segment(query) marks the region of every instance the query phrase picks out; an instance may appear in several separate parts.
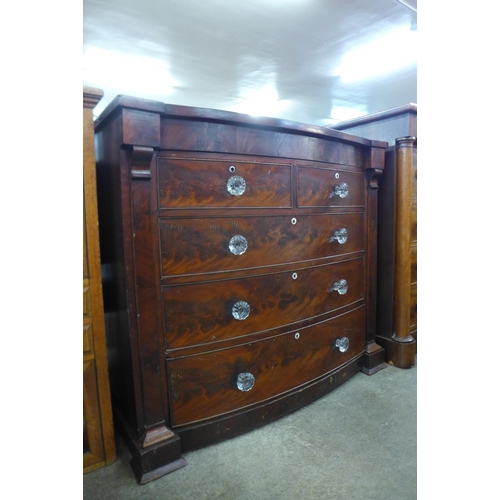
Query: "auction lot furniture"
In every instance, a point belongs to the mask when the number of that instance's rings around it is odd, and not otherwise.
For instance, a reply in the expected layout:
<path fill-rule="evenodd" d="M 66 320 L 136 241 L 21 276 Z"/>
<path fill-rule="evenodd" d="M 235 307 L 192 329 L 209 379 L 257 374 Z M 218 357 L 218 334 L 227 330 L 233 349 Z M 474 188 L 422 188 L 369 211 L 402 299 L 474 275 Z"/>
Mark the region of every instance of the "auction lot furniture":
<path fill-rule="evenodd" d="M 181 453 L 226 439 L 270 422 L 317 399 L 360 371 L 371 374 L 386 366 L 384 349 L 375 342 L 378 180 L 383 171 L 386 142 L 373 141 L 311 125 L 221 111 L 173 105 L 118 95 L 102 114 L 95 127 L 101 245 L 113 407 L 133 454 L 132 466 L 141 484 L 186 465 Z"/>

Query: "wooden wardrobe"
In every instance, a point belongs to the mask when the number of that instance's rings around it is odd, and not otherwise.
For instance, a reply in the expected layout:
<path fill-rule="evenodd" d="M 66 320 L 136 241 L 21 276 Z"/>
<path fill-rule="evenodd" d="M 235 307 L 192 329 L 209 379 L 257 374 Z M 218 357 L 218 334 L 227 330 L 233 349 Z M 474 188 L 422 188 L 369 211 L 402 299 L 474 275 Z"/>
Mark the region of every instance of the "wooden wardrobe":
<path fill-rule="evenodd" d="M 104 94 L 101 90 L 87 87 L 83 87 L 83 187 L 84 191 L 83 222 L 83 472 L 86 473 L 112 463 L 116 457 L 108 373 L 108 369 L 100 263 L 99 232 L 98 225 L 93 110 Z"/>

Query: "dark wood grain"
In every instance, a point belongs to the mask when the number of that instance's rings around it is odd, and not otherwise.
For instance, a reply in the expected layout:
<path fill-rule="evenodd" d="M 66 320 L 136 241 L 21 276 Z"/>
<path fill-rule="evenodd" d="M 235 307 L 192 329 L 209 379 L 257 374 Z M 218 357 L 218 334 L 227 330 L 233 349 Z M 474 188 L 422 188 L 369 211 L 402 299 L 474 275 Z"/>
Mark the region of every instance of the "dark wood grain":
<path fill-rule="evenodd" d="M 275 421 L 297 410 L 323 396 L 347 381 L 361 370 L 363 365 L 363 358 L 361 354 L 345 364 L 321 377 L 272 399 L 210 419 L 200 421 L 193 424 L 177 427 L 176 431 L 181 439 L 182 452 L 187 452 L 218 442 L 235 437 L 247 432 L 248 428 L 255 429 Z"/>
<path fill-rule="evenodd" d="M 345 305 L 361 300 L 364 296 L 363 267 L 363 259 L 354 259 L 346 262 L 305 269 L 296 273 L 296 279 L 291 272 L 273 274 L 250 278 L 208 282 L 179 286 L 168 286 L 163 288 L 167 345 L 169 349 L 214 342 L 256 333 L 294 323 L 304 319 L 327 313 Z M 250 315 L 244 320 L 235 319 L 232 314 L 232 307 L 238 301 L 246 301 L 250 306 Z M 347 280 L 348 288 L 346 294 L 340 294 L 332 289 L 333 284 L 343 279 Z"/>
<path fill-rule="evenodd" d="M 362 172 L 358 173 L 346 172 L 339 169 L 311 168 L 298 168 L 298 207 L 309 207 L 316 206 L 325 207 L 364 206 L 364 177 Z M 348 193 L 345 199 L 335 194 L 335 187 L 346 183 L 348 187 Z"/>
<path fill-rule="evenodd" d="M 188 275 L 240 269 L 246 269 L 308 260 L 350 253 L 364 249 L 363 213 L 312 215 L 295 212 L 285 216 L 253 217 L 185 218 L 161 218 L 159 222 L 162 265 L 162 276 Z M 247 249 L 242 255 L 235 255 L 228 249 L 231 238 L 238 235 L 243 236 L 247 241 Z M 343 228 L 347 229 L 348 237 L 345 243 L 341 244 L 336 240 L 330 241 L 335 231 Z M 292 219 L 297 220 L 294 225 Z"/>
<path fill-rule="evenodd" d="M 379 198 L 378 278 L 377 336 L 378 342 L 386 348 L 386 361 L 397 366 L 407 368 L 413 366 L 416 345 L 407 335 L 416 339 L 416 260 L 417 224 L 417 105 L 412 103 L 338 124 L 333 128 L 371 139 L 387 141 L 391 147 L 386 153 L 385 171 L 381 180 Z M 413 137 L 413 147 L 407 151 L 407 165 L 403 167 L 395 152 L 395 145 L 404 137 Z M 401 175 L 406 177 L 406 187 L 402 186 Z M 403 241 L 407 248 L 396 251 Z M 406 231 L 410 231 L 410 245 L 408 244 Z M 393 336 L 399 337 L 400 342 L 394 340 Z M 408 211 L 411 212 L 408 221 Z"/>
<path fill-rule="evenodd" d="M 238 207 L 291 207 L 292 202 L 291 193 L 291 165 L 253 163 L 234 161 L 216 161 L 209 159 L 196 160 L 168 159 L 159 157 L 158 162 L 158 174 L 159 208 L 201 208 L 205 207 L 214 208 L 221 207 L 225 208 Z M 241 177 L 245 182 L 245 191 L 240 195 L 232 195 L 228 190 L 227 186 L 229 179 L 236 176 Z"/>
<path fill-rule="evenodd" d="M 194 151 L 199 150 L 211 152 L 246 154 L 250 155 L 258 153 L 263 156 L 290 158 L 297 158 L 356 166 L 362 164 L 364 159 L 362 149 L 353 144 L 337 141 L 327 137 L 318 137 L 314 135 L 290 133 L 279 127 L 265 128 L 248 125 L 242 126 L 238 124 L 208 120 L 204 121 L 191 121 L 171 118 L 166 120 L 163 129 L 161 141 L 161 149 L 170 150 Z"/>
<path fill-rule="evenodd" d="M 365 313 L 362 307 L 351 312 L 317 325 L 266 340 L 224 350 L 168 361 L 168 373 L 172 397 L 171 403 L 174 427 L 228 412 L 271 398 L 313 380 L 338 367 L 363 351 L 364 347 L 364 329 Z M 250 372 L 255 378 L 255 385 L 250 391 L 242 392 L 236 386 L 237 375 L 242 372 Z M 349 349 L 343 353 L 333 346 L 336 339 L 343 337 L 349 338 Z M 299 339 L 294 338 L 296 333 L 300 335 Z"/>
<path fill-rule="evenodd" d="M 367 336 L 372 334 L 376 274 L 373 270 L 377 232 L 376 216 L 377 180 L 386 144 L 315 126 L 213 110 L 170 105 L 119 95 L 96 122 L 96 136 L 105 299 L 112 372 L 112 389 L 117 416 L 133 455 L 132 465 L 140 483 L 168 473 L 184 464 L 179 450 L 186 435 L 186 447 L 209 444 L 257 427 L 301 406 L 337 386 L 369 363 L 371 372 L 382 367 L 381 348 Z M 257 373 L 259 383 L 251 392 L 233 397 L 235 375 L 246 366 Z M 251 305 L 251 316 L 240 321 L 230 314 L 235 300 L 245 300 Z M 245 179 L 245 192 L 236 196 L 227 191 L 227 180 L 237 174 Z M 349 183 L 349 198 L 329 198 L 336 181 Z M 244 236 L 248 248 L 236 256 L 228 245 L 233 236 Z M 338 336 L 347 336 L 352 344 L 344 354 L 330 346 Z M 348 291 L 344 296 L 330 290 L 336 279 L 347 279 Z M 336 230 L 346 228 L 348 237 L 344 245 L 332 238 Z"/>

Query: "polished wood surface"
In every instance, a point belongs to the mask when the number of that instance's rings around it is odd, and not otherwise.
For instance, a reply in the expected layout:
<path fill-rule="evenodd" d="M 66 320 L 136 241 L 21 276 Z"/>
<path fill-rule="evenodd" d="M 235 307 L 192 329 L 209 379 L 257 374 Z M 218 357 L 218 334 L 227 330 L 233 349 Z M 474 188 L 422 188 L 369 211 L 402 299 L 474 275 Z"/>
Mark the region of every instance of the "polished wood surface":
<path fill-rule="evenodd" d="M 377 340 L 385 349 L 387 362 L 402 368 L 409 368 L 414 365 L 417 334 L 417 139 L 417 107 L 414 103 L 334 125 L 336 129 L 360 135 L 367 138 L 387 141 L 392 146 L 387 150 L 384 173 L 380 181 L 379 198 L 378 253 Z"/>
<path fill-rule="evenodd" d="M 264 268 L 275 265 L 331 258 L 341 254 L 362 251 L 364 246 L 363 212 L 336 214 L 305 214 L 294 211 L 286 215 L 252 216 L 182 219 L 172 217 L 159 219 L 161 259 L 161 271 L 163 277 L 183 276 L 230 271 L 241 269 Z M 244 236 L 249 246 L 243 254 L 235 255 L 228 249 L 233 236 Z M 334 237 L 334 231 L 349 228 L 347 242 L 340 244 Z M 176 241 L 175 247 L 169 243 Z"/>
<path fill-rule="evenodd" d="M 83 88 L 83 177 L 84 187 L 83 254 L 83 417 L 84 421 L 83 472 L 86 473 L 112 463 L 116 456 L 109 384 L 105 329 L 101 280 L 98 223 L 93 121 L 92 110 L 104 94 L 99 89 Z"/>
<path fill-rule="evenodd" d="M 396 208 L 397 216 L 396 220 L 395 271 L 395 329 L 393 338 L 401 342 L 411 341 L 410 330 L 410 295 L 411 273 L 411 218 L 412 212 L 411 208 L 412 190 L 412 158 L 414 138 L 396 139 L 396 152 L 398 169 L 396 185 Z"/>
<path fill-rule="evenodd" d="M 346 172 L 339 169 L 313 168 L 298 168 L 298 207 L 321 207 L 364 206 L 365 201 L 364 180 L 363 174 L 358 172 Z M 348 194 L 344 197 L 339 194 L 336 194 L 336 190 L 342 185 L 346 186 L 345 189 Z"/>
<path fill-rule="evenodd" d="M 322 376 L 364 352 L 364 332 L 365 312 L 364 307 L 360 307 L 333 319 L 315 324 L 307 328 L 294 330 L 279 336 L 274 336 L 262 341 L 247 343 L 234 348 L 212 351 L 197 355 L 168 360 L 168 373 L 172 398 L 172 428 L 239 409 L 275 397 Z M 255 386 L 249 391 L 244 392 L 236 389 L 237 375 L 242 372 L 248 372 L 255 376 Z M 349 339 L 349 350 L 343 353 L 334 347 L 335 341 L 345 336 Z"/>
<path fill-rule="evenodd" d="M 96 126 L 101 241 L 108 341 L 112 354 L 111 377 L 116 414 L 133 454 L 132 466 L 141 484 L 185 465 L 181 451 L 204 446 L 258 427 L 302 406 L 341 384 L 356 372 L 374 373 L 385 366 L 385 353 L 375 340 L 377 208 L 378 179 L 384 167 L 385 142 L 367 140 L 319 127 L 266 118 L 256 119 L 234 113 L 170 105 L 120 96 L 104 111 Z M 256 372 L 259 383 L 244 396 L 234 383 L 234 371 L 243 363 Z M 232 175 L 245 180 L 245 189 L 235 194 L 227 185 Z M 240 301 L 248 302 L 247 317 L 234 316 L 233 307 Z M 247 247 L 230 247 L 233 236 L 245 237 Z M 341 352 L 334 342 L 344 337 L 350 348 Z M 336 195 L 336 184 L 347 183 Z"/>
<path fill-rule="evenodd" d="M 166 343 L 168 349 L 217 342 L 226 339 L 245 336 L 300 322 L 309 318 L 322 315 L 364 298 L 363 260 L 359 258 L 345 262 L 303 269 L 295 273 L 285 272 L 253 277 L 167 287 L 163 288 L 166 328 Z M 250 315 L 243 321 L 234 318 L 230 310 L 236 302 L 244 300 L 250 305 Z M 348 284 L 347 292 L 342 295 L 332 289 L 333 285 L 344 278 Z"/>
<path fill-rule="evenodd" d="M 160 208 L 206 207 L 211 208 L 252 207 L 291 207 L 291 165 L 282 165 L 259 163 L 252 157 L 253 163 L 230 160 L 218 161 L 204 158 L 193 160 L 184 160 L 158 157 L 158 176 L 159 204 Z M 241 196 L 228 195 L 227 184 L 232 177 L 242 177 L 245 182 L 245 190 Z"/>

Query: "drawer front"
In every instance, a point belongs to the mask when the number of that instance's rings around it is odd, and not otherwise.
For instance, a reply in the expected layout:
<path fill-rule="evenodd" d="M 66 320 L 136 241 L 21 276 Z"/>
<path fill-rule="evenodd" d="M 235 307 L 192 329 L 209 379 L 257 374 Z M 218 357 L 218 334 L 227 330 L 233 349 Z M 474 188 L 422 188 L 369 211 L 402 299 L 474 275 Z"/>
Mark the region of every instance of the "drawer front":
<path fill-rule="evenodd" d="M 363 174 L 318 168 L 304 168 L 298 167 L 298 207 L 332 207 L 355 206 L 364 206 L 364 178 Z"/>
<path fill-rule="evenodd" d="M 363 213 L 257 217 L 185 219 L 179 218 L 163 218 L 159 220 L 160 233 L 162 276 L 166 277 L 255 268 L 328 257 L 363 250 L 364 246 Z M 342 238 L 342 229 L 346 231 L 346 242 Z"/>
<path fill-rule="evenodd" d="M 160 208 L 218 208 L 269 207 L 277 208 L 282 207 L 291 207 L 291 166 L 287 165 L 233 162 L 229 161 L 216 161 L 206 160 L 158 158 L 158 190 Z"/>
<path fill-rule="evenodd" d="M 212 417 L 242 408 L 281 394 L 324 375 L 363 352 L 365 341 L 364 329 L 365 321 L 364 306 L 350 312 L 319 324 L 276 337 L 232 348 L 177 359 L 167 360 L 167 372 L 169 380 L 172 422 L 173 427 Z M 250 372 L 256 381 L 249 391 L 241 391 L 237 385 L 238 375 Z M 343 352 L 334 346 L 336 339 L 347 337 L 349 344 L 347 351 Z"/>
<path fill-rule="evenodd" d="M 165 314 L 166 346 L 171 349 L 202 344 L 246 335 L 287 325 L 328 312 L 364 298 L 363 258 L 344 262 L 304 269 L 295 272 L 284 272 L 255 277 L 184 285 L 163 287 L 163 295 Z"/>

